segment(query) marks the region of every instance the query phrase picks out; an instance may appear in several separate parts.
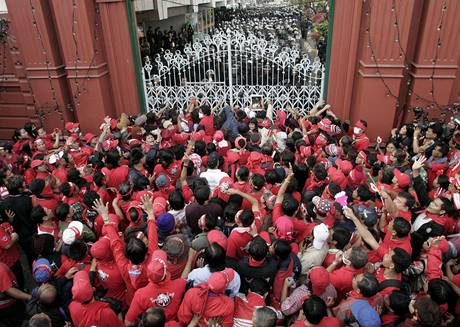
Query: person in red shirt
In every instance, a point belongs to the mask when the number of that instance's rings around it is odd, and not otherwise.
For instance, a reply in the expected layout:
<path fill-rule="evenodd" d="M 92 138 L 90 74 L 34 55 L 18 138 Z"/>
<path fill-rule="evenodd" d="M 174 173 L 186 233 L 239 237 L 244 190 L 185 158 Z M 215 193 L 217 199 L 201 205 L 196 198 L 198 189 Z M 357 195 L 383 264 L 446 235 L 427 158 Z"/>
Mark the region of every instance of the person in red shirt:
<path fill-rule="evenodd" d="M 7 265 L 15 274 L 16 278 L 22 280 L 22 269 L 21 265 L 19 261 L 20 254 L 18 245 L 19 235 L 15 232 L 14 232 L 13 228 L 7 220 L 8 219 L 3 219 L 3 215 L 0 215 L 3 221 L 0 225 L 0 261 Z M 19 284 L 22 285 L 21 281 Z"/>
<path fill-rule="evenodd" d="M 161 250 L 156 250 L 153 254 L 147 272 L 149 280 L 149 284 L 143 288 L 137 290 L 134 295 L 133 299 L 125 318 L 125 322 L 126 326 L 135 326 L 137 320 L 139 315 L 151 307 L 160 307 L 164 309 L 167 321 L 175 318 L 181 303 L 182 297 L 185 292 L 186 281 L 181 278 L 170 280 L 170 274 L 167 268 L 167 253 Z"/>
<path fill-rule="evenodd" d="M 119 319 L 115 313 L 110 307 L 108 303 L 95 300 L 93 293 L 93 288 L 90 282 L 88 274 L 86 271 L 79 271 L 74 275 L 73 280 L 72 292 L 73 300 L 68 307 L 75 327 L 107 326 L 116 327 L 122 327 L 124 326 L 123 322 Z"/>
<path fill-rule="evenodd" d="M 336 318 L 328 315 L 326 303 L 318 296 L 312 295 L 303 303 L 302 308 L 303 317 L 298 317 L 301 318 L 290 327 L 316 326 L 329 327 L 340 327 L 341 325 L 340 321 Z"/>
<path fill-rule="evenodd" d="M 210 138 L 214 135 L 215 131 L 214 124 L 214 118 L 211 114 L 211 108 L 207 105 L 202 105 L 200 108 L 201 112 L 203 115 L 199 123 L 200 126 L 201 124 L 204 128 L 206 135 Z"/>
<path fill-rule="evenodd" d="M 240 293 L 235 297 L 235 307 L 233 319 L 233 326 L 238 327 L 246 327 L 247 325 L 252 323 L 252 319 L 255 311 L 257 307 L 261 307 L 265 306 L 265 300 L 268 295 L 270 290 L 270 286 L 266 280 L 259 278 L 254 278 L 251 282 L 249 287 L 249 291 L 247 295 Z"/>
<path fill-rule="evenodd" d="M 367 122 L 363 120 L 357 120 L 353 128 L 353 136 L 352 136 L 354 141 L 353 146 L 358 152 L 361 151 L 366 150 L 369 146 L 369 139 L 365 133 L 365 131 L 367 128 Z"/>
<path fill-rule="evenodd" d="M 128 303 L 126 302 L 127 292 L 127 287 L 121 275 L 121 273 L 114 260 L 110 246 L 110 240 L 106 237 L 101 237 L 98 241 L 93 244 L 90 251 L 92 257 L 97 260 L 96 264 L 91 267 L 90 271 L 95 271 L 97 278 L 96 286 L 100 285 L 102 289 L 107 291 L 105 294 L 106 297 L 114 298 L 122 303 L 125 308 Z M 130 291 L 133 291 L 130 286 Z"/>
<path fill-rule="evenodd" d="M 343 298 L 347 292 L 352 291 L 352 282 L 355 275 L 363 272 L 368 260 L 367 252 L 363 246 L 354 246 L 346 251 L 343 255 L 338 255 L 331 265 L 327 269 L 330 275 L 331 284 L 336 288 L 339 298 Z M 337 268 L 341 262 L 344 266 Z"/>
<path fill-rule="evenodd" d="M 250 210 L 239 210 L 235 217 L 235 221 L 237 225 L 232 231 L 228 238 L 227 256 L 238 260 L 242 260 L 246 253 L 245 249 L 247 245 L 253 238 L 251 233 L 255 231 L 251 227 L 254 221 L 254 213 Z"/>
<path fill-rule="evenodd" d="M 20 326 L 22 321 L 24 312 L 23 307 L 23 301 L 29 301 L 32 297 L 31 295 L 24 292 L 19 289 L 14 275 L 7 265 L 0 261 L 0 323 L 5 324 L 5 326 Z"/>
<path fill-rule="evenodd" d="M 232 279 L 233 281 L 234 273 L 233 269 L 228 268 L 222 271 L 215 272 L 210 276 L 207 283 L 203 283 L 187 291 L 178 312 L 178 319 L 181 324 L 186 325 L 192 320 L 194 315 L 201 317 L 197 326 L 206 327 L 205 320 L 218 317 L 222 319 L 221 327 L 229 327 L 233 326 L 234 305 L 234 300 L 223 293 Z"/>

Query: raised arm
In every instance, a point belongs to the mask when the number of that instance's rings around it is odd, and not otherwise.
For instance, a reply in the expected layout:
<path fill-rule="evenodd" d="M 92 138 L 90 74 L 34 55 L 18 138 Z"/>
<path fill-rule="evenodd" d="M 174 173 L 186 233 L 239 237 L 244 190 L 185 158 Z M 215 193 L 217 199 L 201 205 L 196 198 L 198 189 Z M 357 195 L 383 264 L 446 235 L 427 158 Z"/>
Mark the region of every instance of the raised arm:
<path fill-rule="evenodd" d="M 279 190 L 276 198 L 275 205 L 277 204 L 281 204 L 284 198 L 285 193 L 288 186 L 291 181 L 294 177 L 294 173 L 293 172 L 291 167 L 286 178 L 283 182 Z"/>
<path fill-rule="evenodd" d="M 156 222 L 153 207 L 153 201 L 151 197 L 145 194 L 141 199 L 141 208 L 147 213 L 148 217 L 147 216 L 148 224 L 148 252 L 150 256 L 154 251 L 158 249 L 158 238 Z"/>
<path fill-rule="evenodd" d="M 379 244 L 375 239 L 373 236 L 365 226 L 356 216 L 351 208 L 347 207 L 343 209 L 344 214 L 348 219 L 352 220 L 356 227 L 358 231 L 358 232 L 362 238 L 371 248 L 375 250 L 379 248 Z"/>
<path fill-rule="evenodd" d="M 228 189 L 226 193 L 230 195 L 235 194 L 239 195 L 251 203 L 253 212 L 260 212 L 259 203 L 256 198 L 246 193 L 244 193 L 236 189 Z"/>

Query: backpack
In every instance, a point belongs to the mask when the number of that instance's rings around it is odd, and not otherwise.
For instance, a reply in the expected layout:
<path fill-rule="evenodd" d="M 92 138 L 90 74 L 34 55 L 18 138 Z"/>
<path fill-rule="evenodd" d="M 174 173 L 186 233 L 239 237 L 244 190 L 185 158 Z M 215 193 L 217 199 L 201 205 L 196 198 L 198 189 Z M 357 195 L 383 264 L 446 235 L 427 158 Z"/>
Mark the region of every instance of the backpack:
<path fill-rule="evenodd" d="M 393 279 L 387 279 L 385 280 L 379 284 L 379 292 L 380 292 L 389 287 L 393 287 L 397 288 L 401 291 L 408 295 L 412 294 L 411 293 L 410 286 L 409 284 L 399 280 Z"/>

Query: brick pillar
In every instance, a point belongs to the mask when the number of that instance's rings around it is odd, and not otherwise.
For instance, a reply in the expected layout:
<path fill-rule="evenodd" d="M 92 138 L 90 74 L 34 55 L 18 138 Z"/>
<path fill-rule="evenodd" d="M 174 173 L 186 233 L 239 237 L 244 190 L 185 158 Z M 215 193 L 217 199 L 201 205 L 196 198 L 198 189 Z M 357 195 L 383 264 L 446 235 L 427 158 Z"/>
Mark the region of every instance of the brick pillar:
<path fill-rule="evenodd" d="M 64 120 L 74 120 L 74 115 L 68 108 L 70 101 L 65 66 L 60 53 L 59 41 L 56 35 L 51 12 L 47 1 L 31 0 L 32 8 L 28 0 L 6 0 L 12 30 L 16 39 L 16 43 L 24 61 L 17 66 L 23 66 L 35 101 L 35 106 L 42 111 L 44 126 L 49 129 L 56 126 L 63 127 Z"/>

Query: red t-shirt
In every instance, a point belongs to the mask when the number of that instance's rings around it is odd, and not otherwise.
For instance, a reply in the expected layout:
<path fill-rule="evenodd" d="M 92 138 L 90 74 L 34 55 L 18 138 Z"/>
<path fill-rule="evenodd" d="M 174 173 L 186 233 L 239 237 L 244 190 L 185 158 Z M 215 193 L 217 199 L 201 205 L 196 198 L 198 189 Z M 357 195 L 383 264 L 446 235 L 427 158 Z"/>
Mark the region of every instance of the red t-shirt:
<path fill-rule="evenodd" d="M 384 275 L 385 268 L 380 268 L 376 271 L 375 275 L 380 284 L 381 283 L 387 279 Z M 381 295 L 387 295 L 391 294 L 394 290 L 398 290 L 398 288 L 397 287 L 389 286 L 378 293 Z M 401 275 L 399 273 L 399 276 L 391 279 L 395 279 L 401 281 Z"/>
<path fill-rule="evenodd" d="M 114 261 L 109 262 L 99 261 L 96 270 L 99 282 L 104 289 L 108 290 L 105 296 L 114 298 L 120 301 L 124 302 L 126 297 L 127 289 L 122 277 L 121 273 Z"/>
<path fill-rule="evenodd" d="M 4 263 L 5 264 L 9 267 L 10 267 L 15 263 L 16 263 L 20 256 L 19 249 L 17 245 L 12 245 L 9 249 L 5 249 L 12 241 L 10 233 L 8 232 L 0 225 L 0 262 Z"/>
<path fill-rule="evenodd" d="M 199 125 L 200 125 L 204 126 L 205 132 L 207 136 L 213 136 L 214 132 L 215 132 L 214 125 L 214 120 L 213 116 L 205 116 L 200 120 Z"/>
<path fill-rule="evenodd" d="M 163 309 L 167 320 L 175 320 L 185 289 L 186 283 L 184 279 L 180 278 L 175 280 L 169 280 L 156 284 L 150 283 L 145 287 L 137 290 L 132 301 L 129 309 L 126 315 L 126 320 L 132 322 L 136 321 L 139 315 L 147 310 L 148 308 L 155 307 Z"/>
<path fill-rule="evenodd" d="M 244 249 L 247 245 L 252 239 L 252 235 L 247 232 L 245 232 L 241 233 L 234 229 L 228 238 L 228 244 L 226 253 L 228 257 L 231 257 L 240 260 L 245 256 L 245 252 Z"/>
<path fill-rule="evenodd" d="M 0 282 L 0 309 L 4 309 L 7 308 L 13 304 L 16 300 L 12 298 L 5 294 L 5 292 L 16 285 L 16 279 L 14 275 L 7 265 L 2 262 L 0 262 L 0 277 L 1 275 Z"/>
<path fill-rule="evenodd" d="M 74 301 L 70 303 L 69 308 L 70 314 L 75 327 L 109 326 L 112 327 L 121 327 L 125 326 L 115 313 L 110 307 L 108 303 L 97 301 L 92 302 L 88 304 L 84 304 Z"/>
<path fill-rule="evenodd" d="M 329 273 L 331 281 L 331 283 L 336 289 L 339 294 L 340 292 L 342 296 L 348 292 L 352 290 L 352 282 L 354 275 L 359 274 L 364 272 L 364 268 L 356 269 L 348 266 L 344 266 L 340 268 L 333 271 Z"/>
<path fill-rule="evenodd" d="M 382 245 L 386 247 L 387 248 L 387 252 L 397 247 L 404 249 L 410 256 L 412 253 L 412 249 L 411 245 L 410 236 L 407 236 L 405 239 L 401 240 L 396 240 L 391 238 L 391 232 L 390 234 L 386 228 L 386 234 Z"/>

